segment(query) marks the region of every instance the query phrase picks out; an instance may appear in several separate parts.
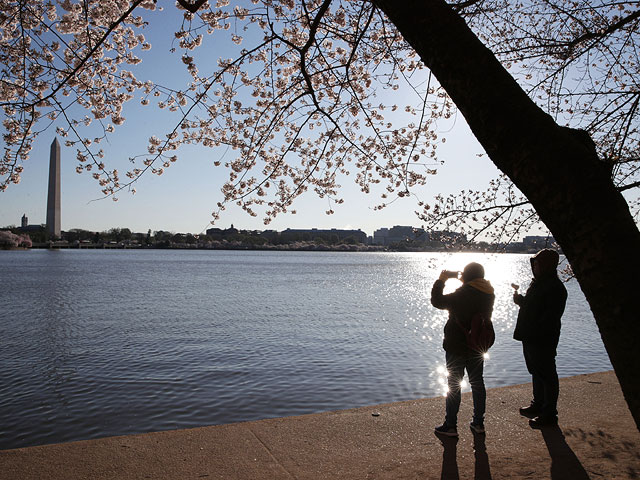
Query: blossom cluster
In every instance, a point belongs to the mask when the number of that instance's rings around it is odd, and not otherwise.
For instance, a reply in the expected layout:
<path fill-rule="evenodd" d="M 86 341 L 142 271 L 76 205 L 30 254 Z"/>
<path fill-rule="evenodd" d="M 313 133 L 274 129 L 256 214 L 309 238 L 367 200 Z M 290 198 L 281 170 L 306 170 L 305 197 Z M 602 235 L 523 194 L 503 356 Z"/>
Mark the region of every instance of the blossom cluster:
<path fill-rule="evenodd" d="M 504 174 L 499 177 L 491 181 L 485 190 L 464 190 L 458 194 L 452 194 L 447 196 L 437 195 L 432 204 L 418 202 L 419 209 L 414 213 L 424 222 L 428 231 L 438 228 L 448 231 L 454 231 L 464 235 L 463 237 L 458 236 L 451 239 L 453 244 L 461 238 L 470 243 L 482 239 L 496 246 L 504 246 L 516 241 L 539 223 L 537 214 L 526 198 Z"/>
<path fill-rule="evenodd" d="M 599 158 L 608 164 L 612 179 L 619 190 L 625 191 L 630 209 L 637 219 L 640 214 L 640 200 L 637 192 L 640 185 L 640 132 L 638 128 L 640 97 L 640 63 L 637 56 L 640 15 L 637 1 L 608 2 L 603 0 L 532 0 L 522 1 L 500 0 L 484 0 L 479 2 L 461 2 L 453 5 L 474 31 L 502 62 L 537 104 L 555 118 L 558 123 L 586 131 L 593 138 Z M 484 238 L 496 244 L 507 244 L 535 226 L 540 227 L 536 212 L 508 178 L 501 176 L 493 181 L 483 190 L 464 190 L 449 196 L 437 196 L 432 204 L 420 203 L 417 215 L 431 227 L 451 229 L 465 233 L 469 239 Z"/>
<path fill-rule="evenodd" d="M 0 84 L 0 104 L 3 110 L 3 137 L 6 151 L 0 161 L 0 190 L 5 190 L 10 183 L 19 183 L 24 161 L 28 159 L 35 138 L 52 124 L 56 124 L 58 134 L 67 138 L 66 144 L 78 147 L 79 171 L 90 170 L 94 167 L 101 171 L 100 179 L 106 187 L 105 194 L 119 187 L 117 178 L 99 167 L 105 152 L 92 148 L 124 122 L 123 109 L 125 103 L 133 98 L 133 92 L 145 87 L 123 66 L 139 64 L 140 60 L 134 53 L 135 49 L 145 50 L 151 48 L 141 31 L 145 21 L 133 11 L 156 9 L 154 0 L 113 0 L 94 2 L 64 0 L 55 2 L 38 0 L 20 1 L 0 0 L 0 57 L 2 61 L 2 80 Z M 84 138 L 80 130 L 95 121 L 101 125 L 104 134 L 94 139 Z M 77 105 L 86 110 L 87 114 L 76 118 L 71 115 L 77 111 Z"/>
<path fill-rule="evenodd" d="M 437 148 L 443 143 L 438 124 L 455 117 L 455 106 L 392 23 L 373 3 L 356 0 L 178 0 L 183 25 L 175 32 L 173 53 L 189 79 L 182 89 L 170 89 L 150 80 L 139 80 L 133 72 L 151 47 L 143 32 L 152 27 L 144 15 L 157 7 L 154 0 L 32 0 L 16 1 L 0 0 L 0 56 L 3 60 L 0 87 L 5 151 L 0 163 L 0 191 L 18 182 L 36 137 L 52 124 L 68 146 L 77 148 L 77 172 L 90 174 L 107 197 L 129 188 L 146 172 L 161 175 L 178 160 L 178 149 L 184 145 L 198 145 L 212 150 L 213 163 L 228 173 L 213 219 L 232 203 L 268 223 L 277 215 L 291 210 L 295 199 L 308 191 L 328 201 L 327 214 L 344 201 L 340 194 L 341 181 L 353 180 L 362 192 L 380 195 L 379 209 L 420 189 L 441 163 Z M 640 102 L 640 70 L 635 43 L 640 19 L 636 2 L 534 0 L 520 1 L 449 2 L 512 72 L 535 100 L 560 121 L 588 131 L 596 140 L 600 156 L 611 165 L 612 175 L 618 185 L 633 184 L 640 172 L 637 119 Z M 538 219 L 507 180 L 501 177 L 482 192 L 468 192 L 420 206 L 419 216 L 430 223 L 466 225 L 475 236 L 491 226 L 498 235 L 512 236 Z M 172 127 L 149 138 L 144 153 L 131 158 L 131 167 L 121 175 L 101 148 L 102 141 L 125 124 L 125 107 L 132 100 L 167 111 L 177 120 Z M 232 150 L 233 159 L 218 153 Z M 98 136 L 84 133 L 98 127 Z"/>
<path fill-rule="evenodd" d="M 178 133 L 160 145 L 150 140 L 149 154 L 163 153 L 181 143 L 196 143 L 210 148 L 229 147 L 237 153 L 233 160 L 214 163 L 225 167 L 229 174 L 214 219 L 232 202 L 253 216 L 262 215 L 266 225 L 279 213 L 290 211 L 297 196 L 309 191 L 329 200 L 328 215 L 334 212 L 332 204 L 340 204 L 339 182 L 350 175 L 364 193 L 369 193 L 376 184 L 383 184 L 379 209 L 396 196 L 403 196 L 435 172 L 438 138 L 432 127 L 437 118 L 451 116 L 453 107 L 446 94 L 433 83 L 427 84 L 429 75 L 395 29 L 372 4 L 355 1 L 254 1 L 250 7 L 220 1 L 196 13 L 186 12 L 184 27 L 176 36 L 185 52 L 201 48 L 203 23 L 209 35 L 227 31 L 233 23 L 232 42 L 243 47 L 234 58 L 220 58 L 217 71 L 201 75 L 199 70 L 210 69 L 197 53 L 184 53 L 182 59 L 193 79 L 187 96 L 192 100 L 199 117 L 184 117 Z M 403 98 L 408 103 L 400 107 L 391 101 L 399 97 L 395 92 L 412 84 L 420 85 Z M 402 119 L 401 111 L 411 120 Z"/>
<path fill-rule="evenodd" d="M 42 117 L 61 125 L 56 128 L 68 145 L 77 147 L 78 173 L 90 172 L 107 196 L 129 186 L 147 171 L 160 175 L 177 159 L 175 151 L 183 144 L 198 144 L 208 148 L 229 147 L 236 152 L 236 159 L 217 163 L 228 170 L 230 176 L 222 189 L 219 211 L 232 201 L 254 216 L 260 206 L 265 223 L 281 212 L 289 211 L 295 198 L 308 190 L 339 205 L 339 179 L 351 175 L 364 193 L 383 183 L 381 208 L 396 195 L 403 196 L 435 172 L 438 138 L 432 127 L 436 118 L 452 116 L 453 104 L 430 78 L 398 32 L 371 3 L 352 0 L 330 1 L 254 0 L 242 3 L 225 1 L 207 2 L 196 12 L 184 10 L 183 28 L 175 34 L 178 55 L 193 80 L 181 91 L 168 91 L 149 81 L 139 81 L 126 67 L 141 62 L 133 51 L 149 49 L 141 30 L 146 24 L 137 11 L 156 8 L 151 0 L 97 2 L 65 0 L 54 3 L 33 0 L 23 3 L 1 1 L 5 15 L 0 18 L 4 33 L 0 47 L 12 56 L 2 101 L 5 106 L 5 138 L 8 146 L 1 171 L 7 185 L 18 172 L 18 158 L 26 159 Z M 181 119 L 170 132 L 149 138 L 147 154 L 131 158 L 134 165 L 120 181 L 117 170 L 108 168 L 99 143 L 125 121 L 123 107 L 138 91 L 144 106 L 157 97 L 157 107 L 178 113 Z M 208 37 L 227 35 L 239 48 L 235 56 L 211 63 L 211 55 L 199 54 Z M 104 137 L 86 138 L 80 130 L 97 121 L 103 126 Z M 72 103 L 89 111 L 82 119 L 66 116 Z M 407 90 L 405 105 L 396 105 L 401 90 Z M 21 14 L 30 9 L 29 22 Z M 401 121 L 400 112 L 413 119 Z"/>
<path fill-rule="evenodd" d="M 531 0 L 523 1 L 487 0 L 462 12 L 478 34 L 519 80 L 533 99 L 562 124 L 585 130 L 594 138 L 600 158 L 611 165 L 613 181 L 621 187 L 637 182 L 640 178 L 640 128 L 640 63 L 638 59 L 640 12 L 636 1 L 611 2 L 604 0 Z"/>
<path fill-rule="evenodd" d="M 31 238 L 27 235 L 19 235 L 15 234 L 10 231 L 6 230 L 2 230 L 0 233 L 0 248 L 14 248 L 19 247 L 28 248 L 32 247 L 32 243 Z"/>

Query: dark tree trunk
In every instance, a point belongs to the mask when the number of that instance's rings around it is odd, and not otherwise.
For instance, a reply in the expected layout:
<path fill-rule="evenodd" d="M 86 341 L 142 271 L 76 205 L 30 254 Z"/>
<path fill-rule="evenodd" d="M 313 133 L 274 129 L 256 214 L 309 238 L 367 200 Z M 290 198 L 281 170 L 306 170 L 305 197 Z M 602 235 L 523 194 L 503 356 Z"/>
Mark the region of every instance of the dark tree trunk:
<path fill-rule="evenodd" d="M 640 234 L 624 199 L 615 189 L 607 165 L 598 159 L 593 142 L 585 132 L 561 127 L 536 105 L 455 12 L 442 0 L 373 0 L 387 15 L 444 87 L 466 119 L 471 129 L 492 160 L 528 198 L 565 253 L 593 312 L 606 348 L 636 424 L 640 428 L 640 357 L 636 343 L 640 338 L 640 308 L 637 282 L 640 277 Z"/>

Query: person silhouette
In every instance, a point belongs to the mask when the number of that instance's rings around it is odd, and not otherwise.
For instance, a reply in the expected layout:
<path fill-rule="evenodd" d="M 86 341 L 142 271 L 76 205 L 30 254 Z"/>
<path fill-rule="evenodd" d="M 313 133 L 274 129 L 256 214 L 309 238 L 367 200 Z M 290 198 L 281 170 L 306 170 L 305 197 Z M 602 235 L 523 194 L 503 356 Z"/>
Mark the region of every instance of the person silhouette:
<path fill-rule="evenodd" d="M 530 418 L 529 423 L 532 428 L 540 428 L 546 425 L 555 425 L 558 421 L 557 405 L 559 394 L 559 383 L 555 359 L 561 330 L 561 319 L 566 305 L 567 291 L 557 275 L 558 253 L 550 249 L 543 249 L 530 259 L 532 270 L 534 277 L 524 296 L 514 291 L 513 301 L 520 307 L 513 336 L 514 339 L 522 342 L 524 359 L 528 370 L 532 377 L 533 398 L 529 406 L 520 408 L 520 415 Z"/>
<path fill-rule="evenodd" d="M 448 310 L 449 317 L 444 329 L 443 347 L 445 351 L 446 366 L 448 373 L 448 390 L 446 398 L 446 412 L 444 424 L 434 429 L 436 434 L 457 437 L 457 417 L 461 400 L 461 383 L 466 369 L 471 387 L 474 407 L 473 417 L 470 427 L 474 432 L 480 434 L 484 433 L 484 418 L 486 406 L 486 392 L 483 378 L 484 354 L 469 349 L 464 329 L 470 330 L 472 317 L 480 312 L 490 320 L 495 299 L 494 291 L 489 281 L 484 279 L 485 272 L 481 264 L 473 262 L 466 265 L 460 276 L 463 285 L 449 295 L 443 295 L 446 279 L 457 277 L 457 272 L 443 271 L 434 283 L 431 293 L 431 303 L 435 308 Z"/>

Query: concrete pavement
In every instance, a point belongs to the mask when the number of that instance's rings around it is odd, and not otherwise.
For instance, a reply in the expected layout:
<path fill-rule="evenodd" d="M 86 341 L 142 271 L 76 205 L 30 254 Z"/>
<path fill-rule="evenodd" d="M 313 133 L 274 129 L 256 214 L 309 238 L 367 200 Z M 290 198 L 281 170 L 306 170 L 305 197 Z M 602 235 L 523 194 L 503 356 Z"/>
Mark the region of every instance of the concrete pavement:
<path fill-rule="evenodd" d="M 559 427 L 533 431 L 518 413 L 518 407 L 528 404 L 531 392 L 530 384 L 488 390 L 487 435 L 474 435 L 468 428 L 472 403 L 470 394 L 464 394 L 459 419 L 459 439 L 439 439 L 432 429 L 443 420 L 445 398 L 439 397 L 325 413 L 183 430 L 117 437 L 0 451 L 0 480 L 149 479 L 429 479 L 550 479 L 554 480 L 617 479 L 640 479 L 640 435 L 628 410 L 613 372 L 604 372 L 561 379 Z"/>

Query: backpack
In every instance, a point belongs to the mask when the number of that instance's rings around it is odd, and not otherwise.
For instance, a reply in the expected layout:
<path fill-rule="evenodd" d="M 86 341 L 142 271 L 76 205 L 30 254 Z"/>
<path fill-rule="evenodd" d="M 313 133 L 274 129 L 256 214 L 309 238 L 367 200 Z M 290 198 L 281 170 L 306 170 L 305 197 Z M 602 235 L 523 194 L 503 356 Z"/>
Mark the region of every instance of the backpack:
<path fill-rule="evenodd" d="M 466 337 L 468 348 L 475 352 L 482 353 L 486 353 L 495 341 L 495 331 L 491 320 L 483 313 L 479 312 L 474 314 L 471 320 L 471 329 L 467 330 L 456 318 L 456 323 L 462 330 Z"/>

